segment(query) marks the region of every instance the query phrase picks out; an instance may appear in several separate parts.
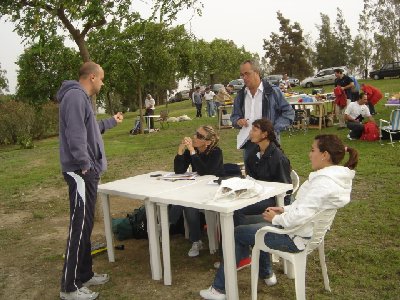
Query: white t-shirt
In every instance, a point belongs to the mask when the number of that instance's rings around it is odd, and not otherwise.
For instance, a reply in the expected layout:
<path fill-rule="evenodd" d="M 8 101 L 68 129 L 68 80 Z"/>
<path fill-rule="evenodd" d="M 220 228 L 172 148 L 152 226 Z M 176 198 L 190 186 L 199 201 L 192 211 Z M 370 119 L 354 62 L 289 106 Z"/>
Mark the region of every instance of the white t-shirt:
<path fill-rule="evenodd" d="M 212 91 L 208 91 L 210 92 L 204 94 L 204 98 L 206 101 L 213 100 L 215 95 L 216 94 Z"/>
<path fill-rule="evenodd" d="M 347 107 L 345 111 L 345 114 L 348 115 L 354 119 L 355 119 L 360 115 L 365 118 L 371 116 L 368 106 L 364 104 L 363 105 L 359 105 L 357 101 L 355 102 L 351 102 Z"/>
<path fill-rule="evenodd" d="M 147 97 L 145 100 L 145 107 L 146 109 L 150 109 L 154 110 L 155 108 L 155 100 L 152 98 L 148 99 Z"/>

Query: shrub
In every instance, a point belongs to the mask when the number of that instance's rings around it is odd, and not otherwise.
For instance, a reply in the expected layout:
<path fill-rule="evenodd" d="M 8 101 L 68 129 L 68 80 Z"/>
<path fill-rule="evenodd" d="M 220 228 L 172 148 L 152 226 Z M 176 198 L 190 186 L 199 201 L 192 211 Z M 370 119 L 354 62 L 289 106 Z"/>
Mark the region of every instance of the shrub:
<path fill-rule="evenodd" d="M 7 101 L 0 104 L 0 144 L 18 144 L 23 148 L 33 148 L 33 140 L 58 134 L 58 105 L 51 103 L 47 103 L 37 109 L 30 105 L 19 101 Z"/>
<path fill-rule="evenodd" d="M 27 104 L 12 100 L 14 101 L 8 101 L 0 104 L 0 144 L 20 144 L 24 148 L 29 148 L 33 147 L 32 138 L 32 130 L 34 125 L 35 117 L 35 111 L 33 107 Z"/>

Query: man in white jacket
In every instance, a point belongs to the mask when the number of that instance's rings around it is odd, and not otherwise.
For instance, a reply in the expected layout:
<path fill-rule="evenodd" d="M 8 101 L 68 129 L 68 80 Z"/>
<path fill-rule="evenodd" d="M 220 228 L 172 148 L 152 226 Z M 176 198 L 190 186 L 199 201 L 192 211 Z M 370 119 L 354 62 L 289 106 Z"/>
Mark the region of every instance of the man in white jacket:
<path fill-rule="evenodd" d="M 262 214 L 266 222 L 256 224 L 242 225 L 235 228 L 235 249 L 237 262 L 249 255 L 249 247 L 255 244 L 255 235 L 258 229 L 267 225 L 291 228 L 304 224 L 313 216 L 320 211 L 334 208 L 338 209 L 349 203 L 353 180 L 358 159 L 358 152 L 354 149 L 345 147 L 340 139 L 335 135 L 320 135 L 315 138 L 309 156 L 314 172 L 310 173 L 308 180 L 303 183 L 296 196 L 296 200 L 290 205 L 282 207 L 270 207 Z M 265 240 L 268 247 L 279 250 L 294 253 L 303 251 L 312 234 L 312 227 L 308 226 L 292 235 L 286 235 L 271 233 L 266 233 Z M 209 289 L 200 291 L 200 295 L 205 299 L 216 300 L 225 300 L 225 281 L 223 263 L 218 270 L 213 283 Z M 268 287 L 277 284 L 277 279 L 271 268 L 270 255 L 264 252 L 260 252 L 259 275 Z M 348 151 L 350 158 L 344 166 L 338 166 Z"/>

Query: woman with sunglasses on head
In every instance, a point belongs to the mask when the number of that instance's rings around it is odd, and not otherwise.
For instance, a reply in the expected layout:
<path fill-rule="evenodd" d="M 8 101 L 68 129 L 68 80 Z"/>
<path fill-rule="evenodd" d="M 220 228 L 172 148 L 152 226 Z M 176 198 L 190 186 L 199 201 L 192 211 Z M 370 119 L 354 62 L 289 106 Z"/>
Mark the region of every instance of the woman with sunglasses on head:
<path fill-rule="evenodd" d="M 309 219 L 322 210 L 342 208 L 349 203 L 352 186 L 352 181 L 355 175 L 355 168 L 358 162 L 358 150 L 345 146 L 338 136 L 329 134 L 315 136 L 309 155 L 312 171 L 307 180 L 302 184 L 297 193 L 296 199 L 292 204 L 281 207 L 268 207 L 263 214 L 264 223 L 237 226 L 234 230 L 236 262 L 249 255 L 249 246 L 255 245 L 255 233 L 264 226 L 278 226 L 286 229 L 290 229 L 307 223 Z M 271 233 L 265 234 L 265 243 L 270 248 L 293 253 L 297 253 L 304 250 L 313 232 L 313 225 L 309 224 L 301 229 L 292 233 L 291 235 Z M 208 289 L 200 291 L 200 295 L 205 299 L 214 300 L 225 300 L 225 281 L 223 264 L 221 264 L 214 279 L 212 286 Z M 272 270 L 270 255 L 261 250 L 259 261 L 259 278 L 263 280 L 268 287 L 277 284 L 276 277 Z M 349 158 L 343 167 L 339 165 L 346 153 L 349 153 Z"/>
<path fill-rule="evenodd" d="M 191 166 L 193 172 L 196 172 L 200 175 L 213 175 L 220 176 L 224 175 L 222 150 L 217 146 L 219 138 L 212 126 L 205 125 L 199 127 L 196 131 L 193 137 L 184 137 L 178 147 L 178 152 L 174 160 L 174 172 L 178 174 L 182 174 L 186 172 L 189 166 Z M 185 212 L 185 216 L 189 226 L 189 238 L 192 243 L 192 247 L 187 254 L 191 257 L 195 257 L 199 255 L 199 252 L 203 247 L 201 239 L 200 218 L 200 213 L 198 209 L 173 205 L 170 209 L 169 216 L 172 224 L 176 223 L 181 214 L 182 210 Z"/>

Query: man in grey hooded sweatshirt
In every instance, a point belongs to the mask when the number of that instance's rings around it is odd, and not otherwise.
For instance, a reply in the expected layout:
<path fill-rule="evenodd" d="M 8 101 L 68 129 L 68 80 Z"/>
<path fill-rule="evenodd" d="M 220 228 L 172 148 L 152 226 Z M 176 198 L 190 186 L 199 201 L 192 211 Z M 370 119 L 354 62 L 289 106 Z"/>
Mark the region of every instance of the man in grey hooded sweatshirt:
<path fill-rule="evenodd" d="M 100 65 L 93 62 L 85 62 L 79 70 L 79 81 L 64 81 L 57 94 L 57 98 L 60 104 L 59 111 L 59 124 L 60 158 L 63 175 L 69 189 L 70 209 L 70 224 L 61 283 L 60 299 L 94 299 L 98 298 L 98 293 L 90 291 L 87 287 L 106 283 L 109 279 L 108 274 L 97 274 L 92 271 L 91 244 L 91 236 L 93 225 L 98 183 L 102 172 L 106 170 L 107 164 L 103 141 L 101 135 L 106 130 L 114 127 L 123 120 L 123 115 L 119 112 L 111 118 L 97 122 L 91 103 L 91 96 L 98 94 L 103 84 L 104 72 Z"/>

